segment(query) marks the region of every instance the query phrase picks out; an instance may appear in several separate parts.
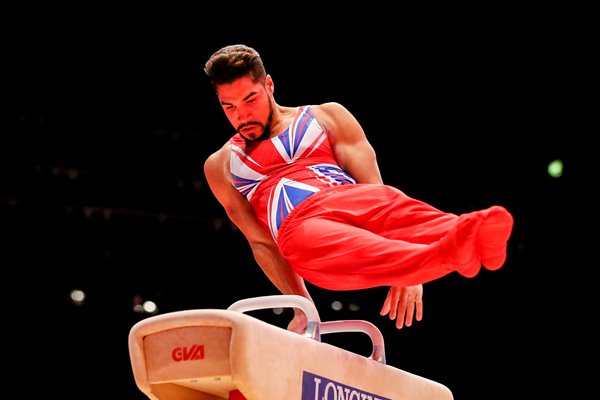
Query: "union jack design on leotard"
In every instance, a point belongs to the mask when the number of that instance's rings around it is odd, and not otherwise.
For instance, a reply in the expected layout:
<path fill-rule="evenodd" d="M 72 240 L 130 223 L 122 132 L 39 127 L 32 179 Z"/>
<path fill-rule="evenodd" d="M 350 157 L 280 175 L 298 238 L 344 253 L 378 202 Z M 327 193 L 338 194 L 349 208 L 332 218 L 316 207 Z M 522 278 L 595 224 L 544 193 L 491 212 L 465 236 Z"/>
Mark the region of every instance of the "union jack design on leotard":
<path fill-rule="evenodd" d="M 230 139 L 231 149 L 230 169 L 234 187 L 244 195 L 252 205 L 258 218 L 276 239 L 279 228 L 287 215 L 301 202 L 314 193 L 326 187 L 357 183 L 337 165 L 326 131 L 319 124 L 312 113 L 310 105 L 298 108 L 295 118 L 284 132 L 269 140 L 254 142 L 248 142 L 237 133 Z"/>

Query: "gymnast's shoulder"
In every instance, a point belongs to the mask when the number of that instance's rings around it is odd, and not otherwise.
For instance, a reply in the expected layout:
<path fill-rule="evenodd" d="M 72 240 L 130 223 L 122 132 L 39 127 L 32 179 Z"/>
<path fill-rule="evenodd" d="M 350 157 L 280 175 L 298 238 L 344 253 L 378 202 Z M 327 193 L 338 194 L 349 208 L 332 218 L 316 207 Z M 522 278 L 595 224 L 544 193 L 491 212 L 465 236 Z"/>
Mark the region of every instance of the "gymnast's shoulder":
<path fill-rule="evenodd" d="M 223 146 L 211 154 L 207 157 L 204 163 L 204 172 L 207 177 L 224 175 L 225 176 L 229 176 L 229 159 L 231 151 L 231 145 L 228 141 L 223 144 Z"/>

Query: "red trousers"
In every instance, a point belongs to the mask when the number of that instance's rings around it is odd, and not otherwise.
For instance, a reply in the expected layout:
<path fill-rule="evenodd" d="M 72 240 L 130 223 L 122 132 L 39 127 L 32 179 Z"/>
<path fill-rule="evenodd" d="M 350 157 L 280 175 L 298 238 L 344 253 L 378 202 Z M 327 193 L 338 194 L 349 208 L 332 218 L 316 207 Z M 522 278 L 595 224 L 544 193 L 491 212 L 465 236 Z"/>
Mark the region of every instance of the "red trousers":
<path fill-rule="evenodd" d="M 484 210 L 458 215 L 441 211 L 421 201 L 409 197 L 394 187 L 384 185 L 356 184 L 328 188 L 312 195 L 290 212 L 280 228 L 277 241 L 281 253 L 297 273 L 310 283 L 323 288 L 335 290 L 352 290 L 383 286 L 410 286 L 431 281 L 455 271 L 466 277 L 476 276 L 483 264 L 490 269 L 500 268 L 506 259 L 506 245 L 512 229 L 513 219 L 506 209 L 497 205 Z"/>

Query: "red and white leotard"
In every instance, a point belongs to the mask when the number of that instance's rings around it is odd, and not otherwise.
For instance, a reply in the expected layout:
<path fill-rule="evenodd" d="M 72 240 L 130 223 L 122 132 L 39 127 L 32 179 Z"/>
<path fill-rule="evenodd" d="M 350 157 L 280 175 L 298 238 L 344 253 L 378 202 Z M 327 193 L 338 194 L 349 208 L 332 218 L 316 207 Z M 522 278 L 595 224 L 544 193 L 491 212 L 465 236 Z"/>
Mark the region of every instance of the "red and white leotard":
<path fill-rule="evenodd" d="M 230 139 L 231 147 L 230 168 L 234 186 L 245 196 L 252 205 L 258 218 L 276 239 L 282 222 L 293 209 L 302 201 L 319 190 L 337 185 L 354 184 L 356 180 L 352 178 L 337 165 L 327 134 L 314 117 L 309 106 L 299 107 L 293 122 L 284 132 L 269 140 L 254 142 L 248 142 L 237 133 Z"/>

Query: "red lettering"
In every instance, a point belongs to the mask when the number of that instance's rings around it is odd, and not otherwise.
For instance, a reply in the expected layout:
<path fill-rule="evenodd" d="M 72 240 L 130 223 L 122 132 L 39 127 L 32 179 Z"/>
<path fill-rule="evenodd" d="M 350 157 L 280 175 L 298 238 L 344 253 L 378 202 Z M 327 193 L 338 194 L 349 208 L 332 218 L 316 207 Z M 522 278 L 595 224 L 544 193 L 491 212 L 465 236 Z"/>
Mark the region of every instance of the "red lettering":
<path fill-rule="evenodd" d="M 204 359 L 204 345 L 199 345 L 195 344 L 188 348 L 187 346 L 173 348 L 171 355 L 172 359 L 177 362 L 184 361 L 195 360 L 199 360 Z"/>
<path fill-rule="evenodd" d="M 193 345 L 190 350 L 187 347 L 183 347 L 183 360 L 187 361 L 190 360 L 192 352 L 196 346 L 197 345 Z"/>
<path fill-rule="evenodd" d="M 192 359 L 197 360 L 204 359 L 204 346 L 202 345 L 195 345 L 196 347 Z"/>
<path fill-rule="evenodd" d="M 181 353 L 181 347 L 177 347 L 173 349 L 171 354 L 174 361 L 178 362 L 182 360 Z"/>

